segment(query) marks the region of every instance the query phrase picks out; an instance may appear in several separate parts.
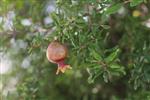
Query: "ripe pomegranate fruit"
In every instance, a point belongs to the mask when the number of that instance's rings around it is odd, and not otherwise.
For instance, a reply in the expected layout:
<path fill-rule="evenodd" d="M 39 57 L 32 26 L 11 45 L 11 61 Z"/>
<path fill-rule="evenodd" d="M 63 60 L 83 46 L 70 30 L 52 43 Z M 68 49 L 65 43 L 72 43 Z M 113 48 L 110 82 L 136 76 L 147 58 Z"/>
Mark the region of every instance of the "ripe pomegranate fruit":
<path fill-rule="evenodd" d="M 58 73 L 60 72 L 64 73 L 66 69 L 71 69 L 70 65 L 66 65 L 64 62 L 64 60 L 67 56 L 68 52 L 66 47 L 60 43 L 56 41 L 54 41 L 50 43 L 47 49 L 47 50 L 46 54 L 48 59 L 50 62 L 58 64 L 58 68 L 56 72 L 56 74 L 60 74 Z"/>

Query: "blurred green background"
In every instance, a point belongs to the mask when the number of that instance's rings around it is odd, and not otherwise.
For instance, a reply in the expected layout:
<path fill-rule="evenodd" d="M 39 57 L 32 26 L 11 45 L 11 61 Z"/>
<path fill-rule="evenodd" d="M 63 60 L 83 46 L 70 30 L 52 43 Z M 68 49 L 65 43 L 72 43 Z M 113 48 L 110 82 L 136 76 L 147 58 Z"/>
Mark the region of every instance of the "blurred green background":
<path fill-rule="evenodd" d="M 0 92 L 1 100 L 150 100 L 150 0 L 55 0 L 0 0 L 0 76 L 1 74 Z M 56 75 L 57 65 L 49 62 L 46 57 L 46 50 L 50 42 L 56 38 L 68 47 L 69 53 L 65 63 L 72 65 L 73 70 L 68 70 L 63 74 Z"/>

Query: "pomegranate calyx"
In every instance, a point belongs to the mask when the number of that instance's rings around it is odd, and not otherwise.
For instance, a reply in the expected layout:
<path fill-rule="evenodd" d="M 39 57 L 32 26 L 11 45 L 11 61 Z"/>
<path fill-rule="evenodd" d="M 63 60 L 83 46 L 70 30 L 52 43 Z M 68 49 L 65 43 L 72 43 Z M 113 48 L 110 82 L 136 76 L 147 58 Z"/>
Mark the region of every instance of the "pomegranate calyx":
<path fill-rule="evenodd" d="M 60 72 L 64 73 L 66 70 L 67 69 L 71 69 L 73 68 L 69 66 L 71 65 L 66 65 L 62 67 L 60 66 L 58 66 L 56 73 L 57 76 L 59 73 Z"/>
<path fill-rule="evenodd" d="M 73 68 L 69 66 L 71 65 L 64 64 L 64 63 L 63 59 L 62 61 L 57 62 L 58 66 L 56 73 L 57 76 L 59 73 L 60 72 L 64 73 L 66 70 L 67 69 L 71 69 Z"/>

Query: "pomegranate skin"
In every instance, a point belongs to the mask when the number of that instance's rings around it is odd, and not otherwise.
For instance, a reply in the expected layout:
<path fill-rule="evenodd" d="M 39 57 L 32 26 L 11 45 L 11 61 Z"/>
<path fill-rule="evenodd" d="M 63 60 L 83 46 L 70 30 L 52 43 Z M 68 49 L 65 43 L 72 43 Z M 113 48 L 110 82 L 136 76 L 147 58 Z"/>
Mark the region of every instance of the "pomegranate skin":
<path fill-rule="evenodd" d="M 50 62 L 56 63 L 61 60 L 64 60 L 67 56 L 67 52 L 68 54 L 67 49 L 64 45 L 63 45 L 56 41 L 55 41 L 51 43 L 50 43 L 47 49 L 47 57 Z"/>
<path fill-rule="evenodd" d="M 50 43 L 47 49 L 47 50 L 46 54 L 49 61 L 53 63 L 56 63 L 58 66 L 56 73 L 56 74 L 60 74 L 58 73 L 60 72 L 64 73 L 66 70 L 67 69 L 72 69 L 72 67 L 70 67 L 70 65 L 64 63 L 64 60 L 67 56 L 67 52 L 68 54 L 67 49 L 64 45 L 63 45 L 56 41 L 52 41 L 54 42 Z"/>

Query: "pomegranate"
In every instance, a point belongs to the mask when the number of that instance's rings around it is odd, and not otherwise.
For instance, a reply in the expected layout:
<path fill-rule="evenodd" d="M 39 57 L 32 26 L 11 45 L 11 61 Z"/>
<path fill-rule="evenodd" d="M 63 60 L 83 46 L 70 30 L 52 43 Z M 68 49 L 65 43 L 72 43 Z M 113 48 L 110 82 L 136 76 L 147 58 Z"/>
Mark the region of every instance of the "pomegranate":
<path fill-rule="evenodd" d="M 47 57 L 50 62 L 58 64 L 58 68 L 57 69 L 56 74 L 60 74 L 58 73 L 60 72 L 64 73 L 66 70 L 67 69 L 71 69 L 70 65 L 65 64 L 64 61 L 67 56 L 68 52 L 66 47 L 60 43 L 56 41 L 54 41 L 50 43 L 47 49 L 46 56 L 47 54 Z"/>

